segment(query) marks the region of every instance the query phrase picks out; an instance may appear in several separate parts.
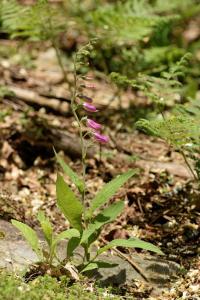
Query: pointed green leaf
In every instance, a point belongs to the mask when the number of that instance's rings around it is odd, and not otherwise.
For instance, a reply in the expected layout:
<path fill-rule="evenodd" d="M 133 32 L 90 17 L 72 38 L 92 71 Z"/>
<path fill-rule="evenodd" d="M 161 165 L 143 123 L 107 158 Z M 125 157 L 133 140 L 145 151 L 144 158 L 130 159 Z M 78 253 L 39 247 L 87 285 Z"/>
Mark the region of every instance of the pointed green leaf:
<path fill-rule="evenodd" d="M 79 239 L 80 235 L 80 232 L 76 229 L 69 229 L 67 230 L 62 232 L 57 235 L 55 239 L 55 243 L 59 243 L 58 242 L 64 239 L 71 239 L 73 237 L 78 237 Z"/>
<path fill-rule="evenodd" d="M 44 236 L 49 246 L 51 245 L 53 236 L 53 229 L 51 224 L 49 220 L 44 214 L 44 212 L 40 211 L 39 212 L 37 217 L 39 221 L 44 234 Z"/>
<path fill-rule="evenodd" d="M 90 263 L 80 272 L 82 273 L 88 271 L 95 270 L 93 269 L 108 268 L 112 268 L 118 266 L 118 264 L 114 263 L 105 262 L 101 261 L 95 261 Z"/>
<path fill-rule="evenodd" d="M 115 193 L 127 180 L 137 173 L 137 171 L 135 170 L 131 170 L 127 172 L 121 175 L 120 175 L 111 181 L 104 185 L 104 186 L 97 194 L 93 200 L 89 209 L 88 216 L 90 218 L 95 210 L 99 208 L 107 202 Z"/>
<path fill-rule="evenodd" d="M 67 247 L 67 258 L 69 258 L 73 255 L 73 251 L 79 246 L 80 242 L 80 238 L 76 237 L 72 237 L 68 242 Z"/>
<path fill-rule="evenodd" d="M 98 268 L 98 267 L 97 263 L 93 262 L 91 263 L 90 263 L 80 272 L 82 273 L 93 270 Z"/>
<path fill-rule="evenodd" d="M 81 244 L 84 245 L 86 244 L 88 246 L 89 246 L 97 240 L 101 232 L 101 228 L 97 230 L 90 235 L 86 243 Z"/>
<path fill-rule="evenodd" d="M 40 248 L 39 241 L 38 237 L 36 233 L 32 228 L 25 224 L 21 222 L 15 220 L 11 220 L 12 224 L 19 230 L 25 238 L 26 240 L 33 250 L 37 255 L 40 260 L 42 257 L 42 253 Z"/>
<path fill-rule="evenodd" d="M 80 238 L 80 232 L 76 229 L 69 229 L 67 230 L 62 232 L 57 235 L 53 241 L 52 245 L 52 249 L 51 250 L 53 254 L 56 250 L 57 245 L 61 240 L 66 239 L 71 239 L 72 237 L 76 237 Z"/>
<path fill-rule="evenodd" d="M 98 255 L 99 255 L 108 250 L 114 247 L 119 247 L 117 246 L 124 247 L 135 248 L 139 248 L 157 253 L 161 255 L 165 255 L 164 254 L 158 247 L 153 245 L 153 244 L 146 242 L 136 238 L 131 238 L 127 240 L 123 239 L 117 239 L 113 240 L 103 247 L 98 250 Z"/>
<path fill-rule="evenodd" d="M 81 202 L 77 199 L 75 195 L 64 180 L 63 177 L 58 174 L 56 184 L 57 204 L 65 216 L 69 221 L 72 227 L 80 231 L 81 233 L 82 229 L 82 218 L 83 208 Z"/>
<path fill-rule="evenodd" d="M 65 174 L 69 176 L 72 181 L 78 189 L 80 192 L 81 194 L 84 190 L 84 183 L 78 176 L 64 161 L 56 152 L 54 148 L 54 152 L 57 160 L 60 165 L 65 173 Z"/>
<path fill-rule="evenodd" d="M 117 202 L 112 204 L 102 212 L 98 214 L 90 224 L 89 224 L 87 229 L 83 231 L 83 234 L 81 240 L 81 244 L 87 243 L 88 239 L 90 236 L 104 225 L 111 222 L 116 219 L 117 216 L 123 211 L 124 207 L 124 201 L 119 201 Z"/>

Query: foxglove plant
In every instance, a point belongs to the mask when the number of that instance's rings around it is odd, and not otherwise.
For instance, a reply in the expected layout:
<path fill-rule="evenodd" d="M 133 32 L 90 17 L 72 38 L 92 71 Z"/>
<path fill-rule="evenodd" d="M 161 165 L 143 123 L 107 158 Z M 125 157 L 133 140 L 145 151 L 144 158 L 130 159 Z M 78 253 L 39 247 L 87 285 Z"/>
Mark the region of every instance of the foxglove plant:
<path fill-rule="evenodd" d="M 78 271 L 82 273 L 93 269 L 100 268 L 114 267 L 116 265 L 103 261 L 97 260 L 97 257 L 109 249 L 116 247 L 134 247 L 148 250 L 163 255 L 162 251 L 152 244 L 136 238 L 131 238 L 127 240 L 121 239 L 116 239 L 109 242 L 104 246 L 97 250 L 93 255 L 90 250 L 92 245 L 98 238 L 104 225 L 114 221 L 120 215 L 124 208 L 124 201 L 119 201 L 112 203 L 109 207 L 104 207 L 107 202 L 125 182 L 138 172 L 135 170 L 131 170 L 115 178 L 106 184 L 95 196 L 89 204 L 89 207 L 86 206 L 86 158 L 88 145 L 85 139 L 86 135 L 91 137 L 92 142 L 97 142 L 101 144 L 105 144 L 109 142 L 109 138 L 102 134 L 103 126 L 92 119 L 85 116 L 80 118 L 78 109 L 83 108 L 87 113 L 94 114 L 98 111 L 93 103 L 93 99 L 83 93 L 83 89 L 88 88 L 95 88 L 95 85 L 80 82 L 84 77 L 78 75 L 78 69 L 84 59 L 88 57 L 92 49 L 92 45 L 89 44 L 84 47 L 75 55 L 74 64 L 74 89 L 71 102 L 71 107 L 73 114 L 78 126 L 82 155 L 81 159 L 82 163 L 82 174 L 81 178 L 66 164 L 56 152 L 55 153 L 57 160 L 64 172 L 71 180 L 78 190 L 80 197 L 77 196 L 68 185 L 59 173 L 57 177 L 56 186 L 57 204 L 69 223 L 71 228 L 57 235 L 53 234 L 52 226 L 47 218 L 41 213 L 38 218 L 49 248 L 48 254 L 41 249 L 37 235 L 35 231 L 27 225 L 17 221 L 12 222 L 22 233 L 38 256 L 45 258 L 45 262 L 52 266 L 57 256 L 56 251 L 57 245 L 61 239 L 68 239 L 65 263 L 72 260 L 77 247 L 82 247 L 84 251 L 83 261 L 76 266 Z M 89 79 L 85 76 L 84 81 Z M 85 134 L 85 126 L 87 129 Z"/>
<path fill-rule="evenodd" d="M 97 194 L 91 202 L 88 209 L 85 202 L 86 188 L 86 166 L 87 144 L 84 137 L 88 135 L 96 142 L 100 144 L 105 144 L 109 142 L 108 136 L 102 134 L 103 126 L 92 119 L 87 117 L 80 118 L 77 111 L 82 107 L 88 113 L 94 115 L 98 111 L 91 98 L 85 94 L 85 89 L 91 88 L 94 89 L 96 88 L 94 84 L 89 84 L 85 81 L 92 79 L 85 76 L 78 75 L 78 71 L 83 62 L 90 54 L 93 48 L 90 43 L 84 47 L 75 55 L 74 64 L 74 90 L 71 103 L 71 108 L 78 125 L 82 155 L 82 178 L 80 179 L 78 175 L 72 171 L 56 153 L 56 158 L 64 171 L 71 179 L 78 189 L 81 196 L 81 201 L 74 195 L 65 182 L 62 176 L 58 175 L 56 187 L 57 189 L 57 199 L 58 205 L 69 221 L 71 220 L 70 225 L 78 230 L 80 234 L 80 239 L 71 239 L 68 244 L 69 249 L 67 251 L 70 257 L 77 246 L 82 246 L 84 249 L 84 254 L 83 263 L 77 268 L 82 272 L 101 267 L 111 267 L 114 265 L 96 260 L 98 256 L 105 251 L 116 246 L 137 247 L 162 254 L 161 250 L 155 246 L 135 238 L 127 240 L 117 239 L 112 241 L 98 250 L 92 258 L 90 250 L 91 246 L 98 238 L 104 225 L 114 221 L 124 208 L 124 201 L 119 201 L 110 205 L 109 207 L 103 208 L 106 203 L 127 180 L 136 174 L 136 170 L 131 170 L 119 176 L 108 183 Z M 84 132 L 85 124 L 87 127 L 86 135 Z M 73 206 L 71 201 L 73 200 Z M 72 214 L 74 214 L 72 219 Z"/>

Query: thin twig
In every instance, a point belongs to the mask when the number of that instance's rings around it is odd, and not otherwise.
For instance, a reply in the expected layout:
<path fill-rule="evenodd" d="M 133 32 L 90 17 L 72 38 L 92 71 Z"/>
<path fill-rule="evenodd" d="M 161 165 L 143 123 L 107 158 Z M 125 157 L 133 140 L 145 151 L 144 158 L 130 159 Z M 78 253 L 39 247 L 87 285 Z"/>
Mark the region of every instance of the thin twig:
<path fill-rule="evenodd" d="M 185 151 L 180 150 L 181 155 L 182 155 L 187 166 L 193 176 L 196 182 L 197 180 L 198 182 L 198 178 L 194 172 L 189 162 L 188 161 L 188 160 L 184 152 Z"/>
<path fill-rule="evenodd" d="M 123 253 L 119 250 L 115 248 L 111 249 L 120 257 L 124 259 L 137 271 L 146 282 L 150 282 L 149 281 L 146 276 L 137 264 L 125 254 Z M 104 242 L 102 243 L 108 244 L 108 242 L 103 238 L 100 239 Z"/>
<path fill-rule="evenodd" d="M 57 42 L 55 35 L 54 28 L 52 22 L 51 15 L 51 11 L 49 6 L 47 6 L 47 8 L 49 12 L 49 16 L 48 21 L 49 29 L 51 34 L 50 35 L 50 40 L 55 51 L 57 60 L 63 75 L 64 83 L 65 81 L 68 85 L 70 93 L 72 92 L 71 83 L 69 81 L 67 77 L 67 73 L 64 66 L 61 55 Z"/>

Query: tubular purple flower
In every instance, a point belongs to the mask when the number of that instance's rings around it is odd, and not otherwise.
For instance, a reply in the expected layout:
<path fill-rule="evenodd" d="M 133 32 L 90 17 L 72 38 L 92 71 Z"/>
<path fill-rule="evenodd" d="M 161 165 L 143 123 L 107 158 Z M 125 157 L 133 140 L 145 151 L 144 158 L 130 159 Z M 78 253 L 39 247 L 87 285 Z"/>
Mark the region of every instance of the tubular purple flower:
<path fill-rule="evenodd" d="M 95 132 L 94 135 L 95 139 L 99 142 L 104 144 L 108 142 L 109 140 L 109 138 L 107 136 L 103 135 L 99 134 L 101 133 Z"/>
<path fill-rule="evenodd" d="M 86 111 L 93 112 L 97 112 L 98 111 L 96 107 L 95 106 L 90 104 L 86 102 L 85 103 L 84 101 L 83 106 Z"/>
<path fill-rule="evenodd" d="M 85 87 L 88 88 L 92 89 L 96 89 L 96 85 L 92 84 L 85 84 Z"/>
<path fill-rule="evenodd" d="M 99 130 L 102 128 L 102 125 L 96 122 L 91 119 L 87 119 L 87 126 L 93 129 L 98 131 Z"/>
<path fill-rule="evenodd" d="M 92 84 L 85 83 L 83 84 L 79 85 L 83 88 L 96 89 L 96 85 Z"/>
<path fill-rule="evenodd" d="M 79 94 L 78 97 L 83 100 L 89 103 L 92 103 L 93 101 L 93 99 L 87 96 Z"/>
<path fill-rule="evenodd" d="M 81 76 L 82 79 L 87 80 L 93 80 L 95 79 L 91 76 Z"/>

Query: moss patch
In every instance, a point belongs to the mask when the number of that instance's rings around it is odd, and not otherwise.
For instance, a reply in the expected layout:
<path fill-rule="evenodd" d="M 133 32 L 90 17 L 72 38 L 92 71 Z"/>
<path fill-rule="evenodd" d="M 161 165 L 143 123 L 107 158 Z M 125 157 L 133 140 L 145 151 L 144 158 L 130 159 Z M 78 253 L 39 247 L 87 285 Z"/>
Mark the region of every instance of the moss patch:
<path fill-rule="evenodd" d="M 74 284 L 70 285 L 66 277 L 62 277 L 60 281 L 47 275 L 43 277 L 38 277 L 29 283 L 25 283 L 22 278 L 13 274 L 9 274 L 5 272 L 0 272 L 0 299 L 5 300 L 13 300 L 11 299 L 20 300 L 36 300 L 34 299 L 41 300 L 67 300 L 65 299 L 72 300 L 78 299 L 81 300 L 98 300 L 102 299 L 107 300 L 107 299 L 120 300 L 122 297 L 115 296 L 110 294 L 108 290 L 103 289 L 91 286 L 91 285 L 84 282 Z"/>

